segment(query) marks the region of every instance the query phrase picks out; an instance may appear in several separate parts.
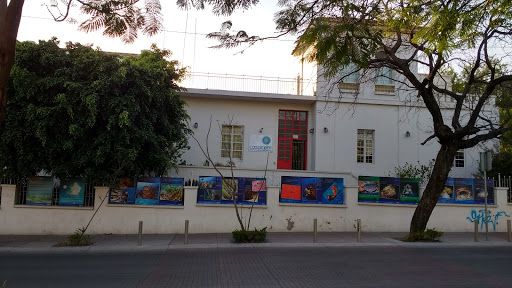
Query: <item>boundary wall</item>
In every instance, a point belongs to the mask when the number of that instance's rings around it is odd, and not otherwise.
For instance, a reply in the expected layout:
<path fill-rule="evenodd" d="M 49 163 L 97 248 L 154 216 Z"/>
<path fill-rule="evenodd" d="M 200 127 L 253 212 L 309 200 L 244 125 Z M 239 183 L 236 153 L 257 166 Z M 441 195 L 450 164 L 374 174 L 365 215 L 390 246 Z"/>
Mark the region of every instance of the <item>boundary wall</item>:
<path fill-rule="evenodd" d="M 279 187 L 269 186 L 267 192 L 267 205 L 253 208 L 250 229 L 267 227 L 268 232 L 313 232 L 313 219 L 317 219 L 319 232 L 356 232 L 356 219 L 361 219 L 363 232 L 407 232 L 416 205 L 402 204 L 358 203 L 357 187 L 351 186 L 345 187 L 345 205 L 291 204 L 279 202 Z M 233 205 L 197 204 L 197 187 L 185 186 L 184 206 L 154 206 L 124 205 L 103 203 L 87 230 L 89 234 L 136 234 L 138 230 L 138 222 L 143 220 L 143 234 L 183 233 L 185 220 L 190 220 L 189 233 L 227 233 L 239 228 Z M 77 207 L 14 205 L 16 186 L 2 184 L 0 215 L 0 235 L 70 235 L 79 228 L 86 226 L 95 211 L 108 193 L 108 187 L 96 187 L 94 207 Z M 474 219 L 483 219 L 484 205 L 438 204 L 434 210 L 427 227 L 446 232 L 471 232 L 474 228 Z M 489 232 L 506 232 L 506 219 L 512 219 L 512 205 L 507 203 L 507 188 L 495 188 L 496 193 L 495 197 L 496 205 L 489 205 Z M 250 211 L 245 205 L 241 213 L 246 219 Z M 485 231 L 485 226 L 481 225 L 480 229 Z"/>

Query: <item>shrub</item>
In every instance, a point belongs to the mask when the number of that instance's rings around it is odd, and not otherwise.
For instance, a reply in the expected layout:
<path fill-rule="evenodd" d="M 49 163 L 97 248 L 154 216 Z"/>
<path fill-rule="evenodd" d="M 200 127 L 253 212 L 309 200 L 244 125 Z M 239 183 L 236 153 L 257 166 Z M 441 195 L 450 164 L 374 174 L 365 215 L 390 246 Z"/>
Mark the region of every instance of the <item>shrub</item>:
<path fill-rule="evenodd" d="M 424 231 L 411 234 L 408 234 L 407 239 L 407 241 L 416 242 L 436 242 L 440 241 L 439 239 L 443 236 L 444 232 L 434 230 L 436 229 L 434 228 L 430 229 L 427 229 Z"/>
<path fill-rule="evenodd" d="M 84 235 L 85 233 L 85 228 L 80 228 L 76 230 L 76 232 L 69 236 L 67 245 L 70 246 L 87 246 L 92 245 L 92 241 L 91 243 L 90 238 L 88 235 Z"/>
<path fill-rule="evenodd" d="M 264 242 L 266 239 L 266 227 L 265 227 L 260 230 L 254 229 L 254 231 L 242 230 L 236 230 L 232 232 L 233 241 L 236 243 L 257 243 Z"/>

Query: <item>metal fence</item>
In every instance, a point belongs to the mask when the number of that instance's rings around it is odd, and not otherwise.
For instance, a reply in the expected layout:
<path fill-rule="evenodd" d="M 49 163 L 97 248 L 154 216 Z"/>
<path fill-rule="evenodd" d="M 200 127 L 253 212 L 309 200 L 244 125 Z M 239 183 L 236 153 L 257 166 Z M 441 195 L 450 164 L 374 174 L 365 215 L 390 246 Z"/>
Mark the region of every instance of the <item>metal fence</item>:
<path fill-rule="evenodd" d="M 15 200 L 15 205 L 27 205 L 28 177 L 8 178 L 4 176 L 1 180 L 1 184 L 9 184 L 16 185 Z M 94 207 L 95 191 L 95 184 L 89 181 L 85 183 L 84 203 L 84 207 Z M 51 206 L 59 206 L 59 197 L 60 189 L 59 185 L 55 185 L 52 192 L 52 199 Z M 1 200 L 1 193 L 0 195 L 0 202 Z M 0 194 L 1 192 L 1 186 L 0 188 Z"/>
<path fill-rule="evenodd" d="M 308 79 L 303 79 L 299 77 L 293 78 L 286 78 L 243 75 L 225 74 L 209 73 L 195 72 L 190 74 L 180 85 L 187 88 L 193 88 L 219 90 L 249 92 L 298 95 L 307 95 L 311 96 L 315 94 L 316 86 L 316 81 Z"/>
<path fill-rule="evenodd" d="M 512 176 L 501 176 L 501 174 L 498 174 L 498 177 L 493 178 L 494 182 L 494 185 L 497 187 L 506 187 L 508 188 L 507 195 L 507 199 L 508 203 L 512 203 Z"/>

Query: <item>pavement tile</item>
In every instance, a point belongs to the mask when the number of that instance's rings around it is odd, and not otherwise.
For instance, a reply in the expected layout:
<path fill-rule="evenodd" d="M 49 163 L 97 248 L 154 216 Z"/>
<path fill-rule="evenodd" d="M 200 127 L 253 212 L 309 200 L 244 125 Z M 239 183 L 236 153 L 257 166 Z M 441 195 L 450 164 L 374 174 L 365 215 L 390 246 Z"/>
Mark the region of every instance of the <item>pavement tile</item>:
<path fill-rule="evenodd" d="M 137 246 L 138 240 L 138 235 L 131 234 L 127 235 L 116 235 L 108 234 L 91 236 L 92 246 L 82 247 L 53 247 L 58 243 L 66 240 L 66 236 L 60 235 L 44 235 L 40 236 L 30 235 L 0 235 L 0 253 L 17 253 L 40 252 L 63 253 L 80 252 L 97 253 L 126 251 L 136 253 L 147 251 L 160 251 L 185 249 L 226 248 L 255 248 L 280 247 L 380 247 L 387 246 L 424 248 L 441 247 L 497 247 L 512 246 L 512 242 L 507 242 L 507 234 L 494 232 L 488 234 L 488 240 L 485 240 L 485 233 L 481 232 L 478 236 L 479 242 L 474 242 L 474 233 L 445 233 L 439 243 L 424 243 L 418 242 L 414 243 L 404 242 L 397 240 L 404 237 L 405 232 L 361 233 L 361 242 L 357 243 L 357 235 L 353 232 L 322 232 L 317 234 L 317 243 L 313 243 L 313 232 L 308 232 L 269 232 L 267 236 L 267 242 L 260 243 L 237 244 L 232 242 L 231 233 L 188 234 L 188 244 L 184 243 L 185 238 L 183 234 L 152 234 L 142 235 L 142 246 Z"/>

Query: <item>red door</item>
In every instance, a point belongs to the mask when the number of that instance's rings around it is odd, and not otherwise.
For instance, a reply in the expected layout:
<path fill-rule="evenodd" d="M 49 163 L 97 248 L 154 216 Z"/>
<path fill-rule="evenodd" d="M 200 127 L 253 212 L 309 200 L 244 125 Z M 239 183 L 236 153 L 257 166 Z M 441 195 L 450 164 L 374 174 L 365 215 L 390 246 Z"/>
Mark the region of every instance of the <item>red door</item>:
<path fill-rule="evenodd" d="M 279 110 L 278 141 L 278 155 L 277 168 L 279 169 L 306 170 L 306 160 L 307 152 L 306 154 L 307 140 L 307 112 L 304 111 Z"/>

